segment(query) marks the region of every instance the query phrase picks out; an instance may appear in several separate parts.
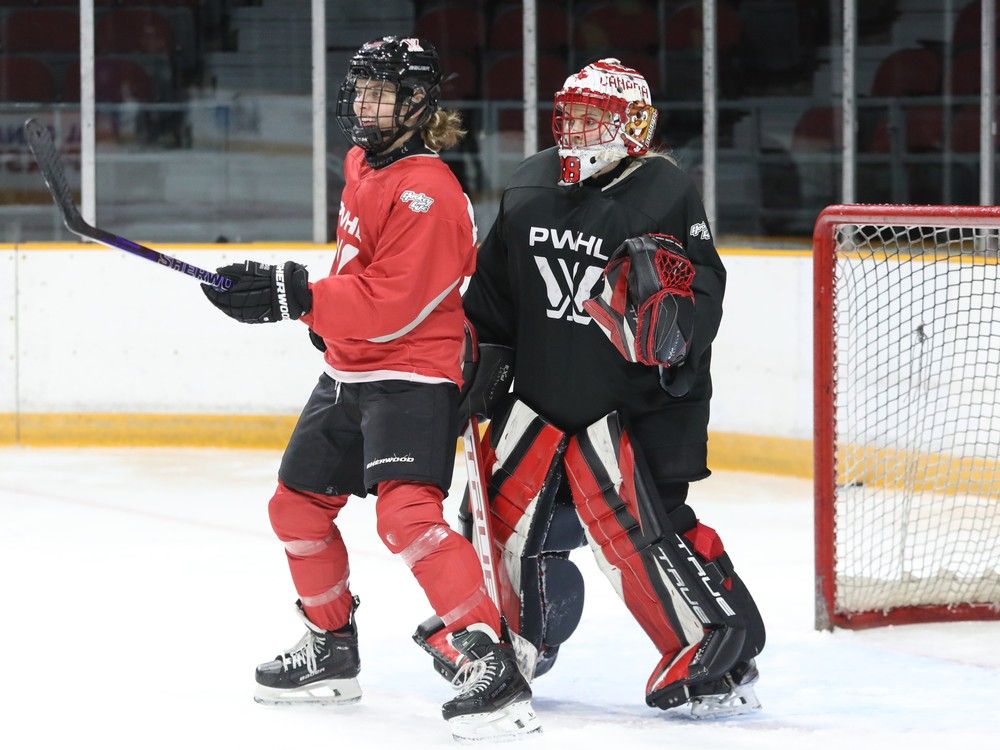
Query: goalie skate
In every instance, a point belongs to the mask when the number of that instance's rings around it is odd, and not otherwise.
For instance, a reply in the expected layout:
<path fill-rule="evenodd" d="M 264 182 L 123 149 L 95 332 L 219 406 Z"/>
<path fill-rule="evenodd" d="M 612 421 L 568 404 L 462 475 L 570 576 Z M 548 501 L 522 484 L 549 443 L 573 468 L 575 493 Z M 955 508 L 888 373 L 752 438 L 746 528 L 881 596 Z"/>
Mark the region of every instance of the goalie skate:
<path fill-rule="evenodd" d="M 752 659 L 749 663 L 736 667 L 720 681 L 711 687 L 715 692 L 700 694 L 701 690 L 693 689 L 690 704 L 691 717 L 698 719 L 710 719 L 732 717 L 760 710 L 761 704 L 755 693 L 754 686 L 760 676 Z"/>
<path fill-rule="evenodd" d="M 362 696 L 357 677 L 360 667 L 356 626 L 354 620 L 354 611 L 359 603 L 356 597 L 349 621 L 346 626 L 335 631 L 326 631 L 313 624 L 306 616 L 299 602 L 296 607 L 307 628 L 307 632 L 297 644 L 268 662 L 259 665 L 256 670 L 257 687 L 254 698 L 256 702 L 267 705 L 298 704 L 321 704 L 328 705 L 357 703 Z"/>
<path fill-rule="evenodd" d="M 451 639 L 454 646 L 463 656 L 454 683 L 461 693 L 443 705 L 442 714 L 447 721 L 454 737 L 458 742 L 495 741 L 507 740 L 541 731 L 541 725 L 531 705 L 531 690 L 518 668 L 512 649 L 509 645 L 500 643 L 495 633 L 487 625 L 477 624 L 453 635 Z"/>

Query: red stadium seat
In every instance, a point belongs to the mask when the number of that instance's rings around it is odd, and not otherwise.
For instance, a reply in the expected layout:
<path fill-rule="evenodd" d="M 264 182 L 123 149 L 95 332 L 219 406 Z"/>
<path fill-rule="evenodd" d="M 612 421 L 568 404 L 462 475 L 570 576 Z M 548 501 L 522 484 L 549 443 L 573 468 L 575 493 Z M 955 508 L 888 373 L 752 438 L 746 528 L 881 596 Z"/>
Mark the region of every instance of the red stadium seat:
<path fill-rule="evenodd" d="M 932 153 L 941 151 L 943 144 L 943 108 L 936 106 L 911 106 L 906 109 L 903 117 L 905 124 L 905 139 L 904 148 L 907 153 Z M 891 150 L 891 139 L 887 117 L 883 117 L 878 122 L 867 146 L 868 152 L 887 153 Z"/>
<path fill-rule="evenodd" d="M 28 57 L 0 56 L 0 101 L 11 102 L 54 102 L 56 91 L 54 78 L 48 67 L 41 61 Z"/>
<path fill-rule="evenodd" d="M 678 50 L 701 49 L 703 40 L 701 2 L 685 4 L 667 19 L 664 29 L 665 33 L 665 45 L 668 50 Z M 721 1 L 717 6 L 717 49 L 720 53 L 729 51 L 737 45 L 742 35 L 742 21 L 737 11 L 727 3 Z"/>
<path fill-rule="evenodd" d="M 568 19 L 566 11 L 562 5 L 552 2 L 542 2 L 537 5 L 537 13 L 536 30 L 539 53 L 556 52 L 566 47 L 568 43 Z M 522 8 L 519 4 L 500 8 L 489 26 L 489 49 L 500 51 L 522 49 Z"/>
<path fill-rule="evenodd" d="M 448 55 L 441 55 L 441 66 L 445 81 L 442 87 L 442 99 L 469 99 L 478 97 L 478 83 L 475 63 L 473 57 L 469 55 L 454 54 Z M 448 76 L 454 74 L 454 78 L 448 80 Z"/>
<path fill-rule="evenodd" d="M 152 78 L 137 61 L 125 59 L 97 59 L 95 63 L 95 88 L 97 101 L 117 103 L 125 101 L 151 102 L 156 99 L 156 88 Z M 63 100 L 68 101 L 79 101 L 80 91 L 80 71 L 78 63 L 68 68 L 63 88 Z"/>
<path fill-rule="evenodd" d="M 485 87 L 484 96 L 489 99 L 498 100 L 515 99 L 519 100 L 523 98 L 523 63 L 521 54 L 511 54 L 498 57 L 488 66 L 485 76 Z M 562 85 L 568 75 L 564 59 L 558 56 L 538 54 L 538 93 L 540 101 L 549 99 Z"/>
<path fill-rule="evenodd" d="M 971 105 L 962 109 L 957 113 L 952 122 L 951 142 L 953 151 L 961 153 L 978 153 L 980 149 L 980 107 L 976 105 Z M 994 134 L 994 144 L 997 144 L 997 136 Z"/>
<path fill-rule="evenodd" d="M 958 54 L 953 61 L 951 78 L 952 84 L 952 94 L 959 96 L 975 96 L 980 94 L 981 80 L 981 54 L 979 48 L 967 50 Z M 995 90 L 1000 92 L 1000 75 L 996 75 Z M 997 55 L 997 62 L 1000 63 L 1000 51 Z"/>
<path fill-rule="evenodd" d="M 794 127 L 792 137 L 792 150 L 804 152 L 831 151 L 841 148 L 841 110 L 830 107 L 813 107 L 802 114 Z"/>
<path fill-rule="evenodd" d="M 7 16 L 0 31 L 4 54 L 28 52 L 73 53 L 79 55 L 80 43 L 79 14 L 75 11 L 48 9 L 16 11 Z"/>
<path fill-rule="evenodd" d="M 981 32 L 982 26 L 981 21 L 982 9 L 980 0 L 974 0 L 962 8 L 956 19 L 952 37 L 953 43 L 956 50 L 961 50 L 974 48 L 978 50 L 981 44 Z M 997 19 L 1000 20 L 1000 4 L 995 8 Z M 1000 25 L 995 25 L 996 31 L 1000 34 Z"/>
<path fill-rule="evenodd" d="M 552 108 L 550 104 L 542 100 L 538 110 L 537 133 L 537 142 L 541 148 L 546 148 L 553 143 L 552 126 Z M 524 131 L 524 114 L 522 108 L 500 110 L 498 118 L 498 131 Z"/>
<path fill-rule="evenodd" d="M 416 36 L 427 39 L 442 53 L 452 51 L 472 50 L 483 46 L 485 38 L 485 26 L 483 12 L 469 7 L 465 2 L 446 2 L 428 8 L 416 19 L 415 26 Z"/>
<path fill-rule="evenodd" d="M 879 65 L 876 71 L 871 92 L 873 96 L 887 97 L 910 96 L 928 96 L 941 94 L 942 64 L 938 55 L 926 49 L 914 48 L 898 50 L 888 55 Z"/>
<path fill-rule="evenodd" d="M 657 15 L 655 9 L 648 4 L 626 0 L 616 3 L 605 3 L 586 9 L 581 9 L 574 36 L 576 45 L 579 49 L 603 52 L 611 48 L 622 50 L 643 50 L 655 48 L 659 42 Z"/>
<path fill-rule="evenodd" d="M 951 143 L 953 151 L 961 153 L 977 153 L 980 149 L 980 107 L 973 105 L 964 108 L 957 113 L 952 122 L 952 130 Z"/>
<path fill-rule="evenodd" d="M 173 54 L 175 48 L 173 31 L 170 24 L 162 14 L 147 8 L 120 8 L 107 13 L 99 18 L 95 27 L 95 49 L 98 54 L 133 53 L 160 53 L 169 55 Z"/>

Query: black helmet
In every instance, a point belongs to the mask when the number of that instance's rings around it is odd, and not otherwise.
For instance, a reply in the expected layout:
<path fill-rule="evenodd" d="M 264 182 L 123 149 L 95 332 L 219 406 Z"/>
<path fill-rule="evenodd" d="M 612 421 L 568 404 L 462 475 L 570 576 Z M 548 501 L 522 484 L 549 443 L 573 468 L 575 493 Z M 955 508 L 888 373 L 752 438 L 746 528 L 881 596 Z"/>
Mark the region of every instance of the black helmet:
<path fill-rule="evenodd" d="M 347 76 L 340 88 L 336 111 L 337 120 L 345 134 L 353 143 L 372 153 L 380 153 L 406 132 L 415 131 L 424 125 L 437 109 L 441 82 L 441 71 L 437 53 L 433 45 L 422 39 L 388 36 L 381 39 L 364 44 L 351 59 Z M 385 128 L 370 120 L 363 120 L 355 109 L 355 103 L 360 91 L 361 99 L 377 112 L 385 89 L 367 84 L 359 88 L 358 81 L 382 81 L 392 84 L 395 95 L 391 127 Z M 418 116 L 413 122 L 405 124 L 414 115 Z"/>

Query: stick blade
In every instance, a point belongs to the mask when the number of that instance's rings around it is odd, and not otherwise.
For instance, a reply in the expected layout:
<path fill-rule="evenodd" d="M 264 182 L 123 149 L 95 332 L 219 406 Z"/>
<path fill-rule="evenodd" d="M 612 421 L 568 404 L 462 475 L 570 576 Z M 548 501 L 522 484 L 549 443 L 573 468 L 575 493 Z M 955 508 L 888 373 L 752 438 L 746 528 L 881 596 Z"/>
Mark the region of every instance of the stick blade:
<path fill-rule="evenodd" d="M 68 229 L 77 234 L 83 234 L 80 230 L 86 226 L 77 208 L 60 162 L 52 136 L 48 128 L 34 118 L 29 118 L 24 125 L 28 145 L 41 170 L 45 182 L 58 208 Z"/>

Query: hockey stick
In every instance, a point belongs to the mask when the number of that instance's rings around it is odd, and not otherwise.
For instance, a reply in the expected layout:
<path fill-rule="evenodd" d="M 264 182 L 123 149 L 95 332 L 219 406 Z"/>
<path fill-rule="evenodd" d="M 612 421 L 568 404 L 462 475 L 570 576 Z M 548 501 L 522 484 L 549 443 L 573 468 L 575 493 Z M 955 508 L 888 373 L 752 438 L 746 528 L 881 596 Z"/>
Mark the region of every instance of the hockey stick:
<path fill-rule="evenodd" d="M 480 446 L 478 419 L 474 414 L 469 420 L 463 433 L 464 452 L 468 477 L 469 510 L 472 520 L 472 542 L 482 567 L 484 582 L 488 594 L 504 620 L 500 597 L 499 575 L 494 556 L 494 539 L 486 488 L 485 463 Z M 529 684 L 533 678 L 539 652 L 532 643 L 509 628 L 507 632 L 514 651 L 519 669 Z"/>
<path fill-rule="evenodd" d="M 222 291 L 226 291 L 232 287 L 233 282 L 231 278 L 205 270 L 117 235 L 112 234 L 88 224 L 80 214 L 73 200 L 61 161 L 48 128 L 32 118 L 26 121 L 24 127 L 28 143 L 67 228 L 78 236 L 95 241 L 109 247 L 125 251 L 193 277 Z"/>
<path fill-rule="evenodd" d="M 479 439 L 478 419 L 474 414 L 469 420 L 463 433 L 464 453 L 468 477 L 469 509 L 472 520 L 472 541 L 482 568 L 486 590 L 495 605 L 500 609 L 499 583 L 498 572 L 494 563 L 494 542 L 486 492 L 485 466 L 481 452 Z"/>

